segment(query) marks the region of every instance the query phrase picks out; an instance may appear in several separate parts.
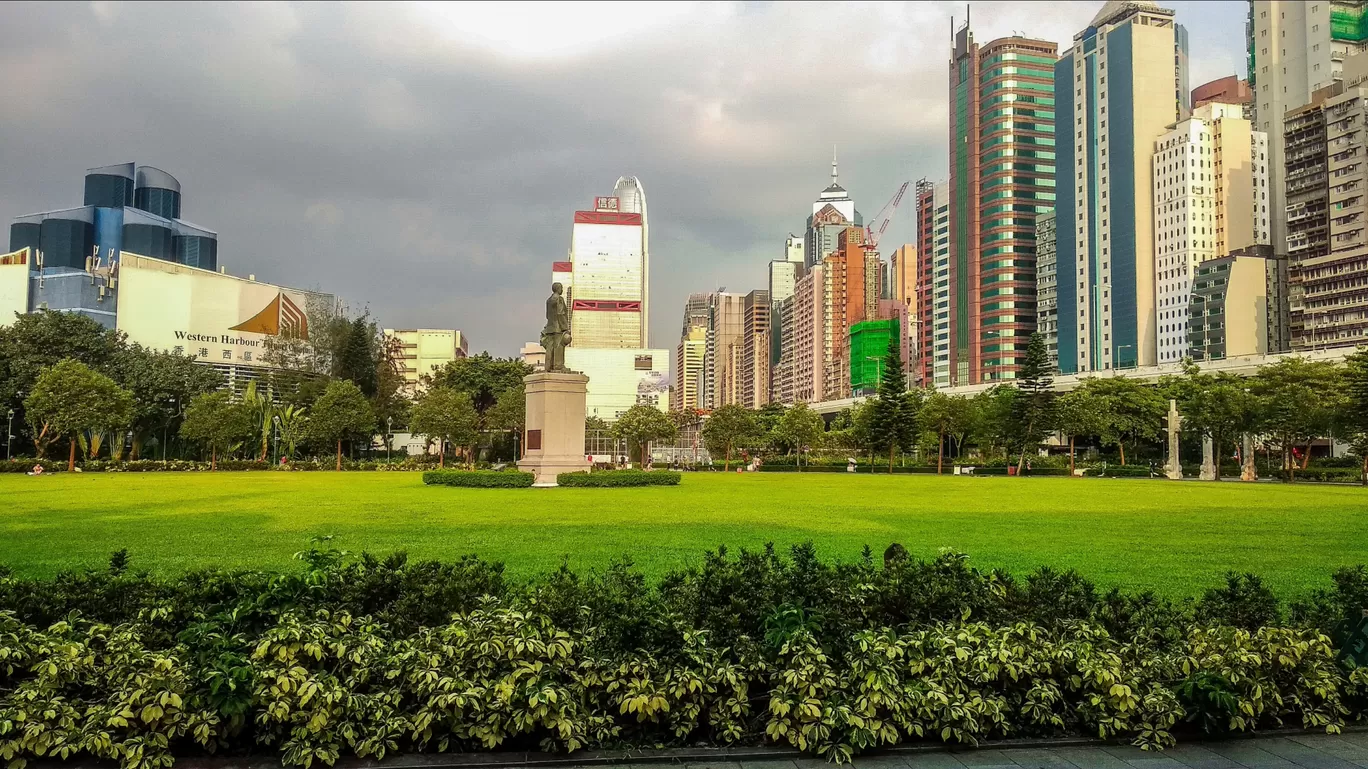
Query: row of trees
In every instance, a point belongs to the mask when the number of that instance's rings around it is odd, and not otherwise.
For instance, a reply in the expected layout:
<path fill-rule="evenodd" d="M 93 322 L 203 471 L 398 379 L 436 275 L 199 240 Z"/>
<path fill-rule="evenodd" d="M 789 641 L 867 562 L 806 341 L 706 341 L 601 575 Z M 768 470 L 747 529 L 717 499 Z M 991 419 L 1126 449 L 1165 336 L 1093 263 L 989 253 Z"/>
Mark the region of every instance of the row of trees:
<path fill-rule="evenodd" d="M 1181 374 L 1150 383 L 1122 377 L 1088 378 L 1071 392 L 1056 394 L 1043 338 L 1036 334 L 1030 340 L 1026 360 L 1014 385 L 999 385 L 973 396 L 907 390 L 898 349 L 888 349 L 877 395 L 838 415 L 824 433 L 820 419 L 805 406 L 770 406 L 755 412 L 736 405 L 716 409 L 703 426 L 709 450 L 729 461 L 740 450 L 789 452 L 817 448 L 886 455 L 890 468 L 898 452 L 921 451 L 925 457 L 934 454 L 940 472 L 948 456 L 963 456 L 970 445 L 982 458 L 1007 457 L 1020 469 L 1049 435 L 1059 434 L 1068 441 L 1071 471 L 1074 467 L 1077 445 L 1084 442 L 1115 449 L 1123 466 L 1137 447 L 1153 447 L 1163 439 L 1169 400 L 1176 400 L 1185 436 L 1212 440 L 1218 474 L 1222 458 L 1242 449 L 1236 445 L 1243 436 L 1255 436 L 1266 449 L 1279 454 L 1290 481 L 1308 463 L 1313 442 L 1334 436 L 1351 442 L 1368 478 L 1368 350 L 1356 351 L 1343 365 L 1292 357 L 1264 366 L 1252 377 L 1206 372 L 1191 364 Z"/>

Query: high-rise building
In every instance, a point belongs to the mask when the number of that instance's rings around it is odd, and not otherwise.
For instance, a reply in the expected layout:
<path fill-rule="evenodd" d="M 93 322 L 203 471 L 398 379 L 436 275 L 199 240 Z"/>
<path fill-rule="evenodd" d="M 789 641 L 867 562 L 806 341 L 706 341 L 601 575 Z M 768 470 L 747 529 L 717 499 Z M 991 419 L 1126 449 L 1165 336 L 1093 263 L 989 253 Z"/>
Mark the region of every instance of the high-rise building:
<path fill-rule="evenodd" d="M 646 272 L 643 244 L 644 219 L 641 213 L 623 213 L 618 197 L 598 197 L 593 211 L 575 211 L 571 238 L 570 265 L 573 284 L 567 292 L 571 307 L 571 346 L 599 349 L 621 349 L 642 348 L 646 346 L 644 309 Z"/>
<path fill-rule="evenodd" d="M 836 250 L 840 234 L 850 225 L 863 226 L 863 218 L 846 190 L 839 184 L 837 164 L 834 154 L 831 169 L 831 184 L 821 192 L 812 207 L 812 213 L 807 222 L 806 236 L 804 240 L 805 256 L 805 267 L 810 268 L 818 264 L 828 255 Z"/>
<path fill-rule="evenodd" d="M 826 323 L 824 317 L 824 288 L 826 284 L 825 265 L 820 263 L 800 277 L 791 300 L 785 303 L 782 357 L 786 368 L 783 388 L 776 400 L 787 404 L 822 401 L 825 393 L 824 370 L 822 354 Z"/>
<path fill-rule="evenodd" d="M 1152 161 L 1154 222 L 1157 354 L 1158 363 L 1180 362 L 1188 353 L 1189 299 L 1193 276 L 1200 262 L 1227 255 L 1233 250 L 1269 242 L 1267 138 L 1262 132 L 1252 130 L 1241 105 L 1211 102 L 1197 108 L 1189 118 L 1179 121 L 1156 140 Z"/>
<path fill-rule="evenodd" d="M 691 410 L 704 407 L 699 395 L 702 390 L 703 372 L 710 312 L 708 293 L 692 293 L 686 302 L 680 340 L 676 350 L 675 369 L 675 382 L 671 406 L 674 410 Z"/>
<path fill-rule="evenodd" d="M 1207 83 L 1193 89 L 1191 99 L 1194 110 L 1204 104 L 1212 102 L 1240 105 L 1247 108 L 1245 117 L 1251 117 L 1248 113 L 1252 111 L 1253 95 L 1248 82 L 1235 75 L 1230 75 Z"/>
<path fill-rule="evenodd" d="M 883 373 L 883 366 L 890 342 L 900 337 L 899 320 L 895 318 L 885 319 L 875 319 L 858 322 L 850 327 L 850 352 L 849 365 L 851 390 L 854 396 L 867 396 L 876 393 Z"/>
<path fill-rule="evenodd" d="M 1364 137 L 1368 116 L 1368 57 L 1356 56 L 1346 65 L 1345 79 L 1314 93 L 1311 103 L 1284 116 L 1289 277 L 1289 332 L 1291 349 L 1303 350 L 1368 343 L 1368 242 L 1364 230 L 1366 207 L 1364 190 L 1368 188 L 1368 138 Z"/>
<path fill-rule="evenodd" d="M 404 380 L 404 387 L 411 397 L 423 388 L 423 376 L 431 377 L 455 359 L 468 357 L 469 343 L 468 337 L 458 330 L 446 329 L 384 329 L 385 340 L 393 349 L 399 371 Z"/>
<path fill-rule="evenodd" d="M 770 351 L 771 318 L 769 294 L 767 290 L 754 290 L 745 295 L 739 378 L 739 403 L 748 408 L 759 408 L 770 402 Z"/>
<path fill-rule="evenodd" d="M 617 180 L 613 193 L 618 199 L 619 212 L 640 214 L 641 220 L 641 271 L 642 293 L 640 318 L 641 328 L 640 333 L 641 347 L 648 347 L 649 335 L 650 262 L 649 251 L 649 223 L 646 194 L 642 185 L 638 178 L 633 176 L 623 176 Z"/>
<path fill-rule="evenodd" d="M 887 266 L 890 288 L 887 292 L 889 299 L 902 307 L 902 316 L 906 319 L 899 327 L 906 338 L 901 342 L 905 348 L 904 366 L 910 375 L 909 386 L 918 386 L 920 378 L 917 360 L 919 340 L 917 328 L 920 317 L 919 294 L 919 275 L 921 264 L 916 244 L 904 244 L 893 251 Z"/>
<path fill-rule="evenodd" d="M 1055 94 L 1057 268 L 1060 371 L 1067 373 L 1153 365 L 1157 360 L 1153 202 L 1151 179 L 1154 143 L 1179 117 L 1179 105 L 1186 101 L 1186 91 L 1179 97 L 1174 12 L 1140 0 L 1109 0 L 1056 65 Z M 1160 76 L 1174 70 L 1174 77 Z"/>
<path fill-rule="evenodd" d="M 1037 316 L 1037 330 L 1044 340 L 1051 369 L 1058 370 L 1058 287 L 1055 212 L 1050 211 L 1036 215 Z"/>
<path fill-rule="evenodd" d="M 1285 291 L 1285 264 L 1280 266 L 1271 246 L 1265 244 L 1236 250 L 1227 255 L 1203 261 L 1195 268 L 1189 303 L 1188 355 L 1192 360 L 1201 361 L 1286 351 L 1277 347 L 1279 332 L 1274 326 L 1278 321 L 1280 302 L 1277 295 L 1280 290 Z"/>
<path fill-rule="evenodd" d="M 745 295 L 718 291 L 709 295 L 709 322 L 706 340 L 704 371 L 706 398 L 704 408 L 712 409 L 739 402 L 739 373 L 744 325 L 744 309 Z"/>
<path fill-rule="evenodd" d="M 1029 335 L 1035 330 L 1035 215 L 1054 207 L 1054 86 L 1057 46 L 1051 42 L 1020 37 L 1000 38 L 980 47 L 967 23 L 954 34 L 950 73 L 950 280 L 949 368 L 951 384 L 1014 379 L 1026 353 Z"/>
<path fill-rule="evenodd" d="M 1276 213 L 1292 203 L 1283 197 L 1287 188 L 1284 128 L 1284 114 L 1311 102 L 1314 92 L 1340 79 L 1346 58 L 1368 49 L 1368 3 L 1364 0 L 1312 0 L 1306 3 L 1287 0 L 1251 0 L 1247 25 L 1248 83 L 1252 90 L 1255 129 L 1267 133 L 1269 146 L 1270 188 L 1270 210 Z M 1276 250 L 1281 251 L 1289 236 L 1286 216 L 1272 216 L 1272 241 Z"/>
<path fill-rule="evenodd" d="M 101 293 L 89 272 L 93 269 L 107 271 L 117 266 L 123 252 L 211 271 L 218 270 L 217 234 L 181 219 L 182 196 L 180 183 L 168 173 L 152 167 L 127 163 L 87 170 L 83 206 L 16 217 L 10 228 L 10 251 L 30 249 L 43 276 L 30 294 L 35 306 L 84 314 L 111 328 L 115 326 L 115 299 L 112 284 Z"/>
<path fill-rule="evenodd" d="M 921 386 L 946 388 L 951 385 L 950 364 L 951 305 L 950 288 L 950 199 L 948 182 L 932 183 L 924 179 L 917 183 L 918 246 L 920 283 L 918 304 L 920 313 L 918 355 Z"/>
<path fill-rule="evenodd" d="M 850 397 L 849 354 L 849 330 L 853 324 L 873 317 L 877 308 L 877 293 L 869 296 L 867 276 L 869 267 L 868 248 L 864 242 L 865 232 L 861 227 L 847 227 L 839 238 L 837 250 L 823 260 L 824 269 L 821 356 L 825 389 L 822 400 L 834 400 Z"/>
<path fill-rule="evenodd" d="M 783 324 L 782 317 L 785 304 L 793 295 L 798 277 L 804 272 L 804 238 L 791 234 L 785 240 L 784 259 L 771 261 L 769 265 L 770 327 L 770 341 L 771 399 L 777 399 L 776 383 L 786 377 L 786 370 L 782 360 L 783 340 Z"/>

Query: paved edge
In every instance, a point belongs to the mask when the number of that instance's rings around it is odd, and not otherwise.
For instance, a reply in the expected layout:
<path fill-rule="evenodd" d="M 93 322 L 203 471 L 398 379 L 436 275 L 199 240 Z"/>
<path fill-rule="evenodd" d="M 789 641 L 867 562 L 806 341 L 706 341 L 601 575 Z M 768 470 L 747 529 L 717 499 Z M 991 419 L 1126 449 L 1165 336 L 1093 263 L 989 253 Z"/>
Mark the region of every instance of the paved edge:
<path fill-rule="evenodd" d="M 743 762 L 826 762 L 818 757 L 790 748 L 759 746 L 732 748 L 681 748 L 634 751 L 583 751 L 571 754 L 511 751 L 503 752 L 403 754 L 380 760 L 344 759 L 337 762 L 334 769 L 504 769 L 514 767 L 546 767 L 698 764 L 712 767 Z M 971 754 L 975 752 L 1067 748 L 1104 748 L 1130 745 L 1125 742 L 1082 737 L 985 741 L 976 746 L 933 743 L 900 745 L 859 754 L 855 760 L 924 754 Z M 281 769 L 278 758 L 262 757 L 200 757 L 177 759 L 175 769 Z M 1222 738 L 1182 741 L 1176 749 L 1279 738 L 1328 736 L 1323 731 L 1296 729 L 1280 729 L 1230 735 Z M 35 769 L 97 769 L 113 765 L 100 762 L 76 762 L 30 761 L 29 766 Z M 1350 734 L 1368 734 L 1368 725 L 1346 725 L 1342 732 Z M 1153 758 L 1163 759 L 1165 752 L 1154 752 Z"/>

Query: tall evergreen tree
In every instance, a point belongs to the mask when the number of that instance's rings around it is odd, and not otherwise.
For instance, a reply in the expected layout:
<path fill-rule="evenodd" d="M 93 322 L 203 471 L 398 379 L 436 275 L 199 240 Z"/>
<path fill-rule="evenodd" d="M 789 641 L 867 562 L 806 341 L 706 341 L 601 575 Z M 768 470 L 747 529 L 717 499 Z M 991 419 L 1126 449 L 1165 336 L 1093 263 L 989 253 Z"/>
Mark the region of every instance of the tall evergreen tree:
<path fill-rule="evenodd" d="M 880 374 L 876 397 L 873 401 L 870 428 L 871 444 L 881 451 L 887 451 L 890 474 L 892 470 L 895 451 L 910 449 L 916 437 L 914 405 L 907 397 L 905 376 L 903 370 L 898 339 L 891 339 L 885 356 Z"/>
<path fill-rule="evenodd" d="M 338 378 L 353 382 L 368 399 L 374 397 L 377 392 L 379 355 L 373 326 L 366 316 L 353 319 L 338 362 L 336 374 Z"/>
<path fill-rule="evenodd" d="M 1044 336 L 1034 331 L 1029 338 L 1026 356 L 1018 372 L 1017 385 L 1020 394 L 1015 404 L 1017 426 L 1021 429 L 1021 444 L 1017 473 L 1021 474 L 1027 450 L 1039 444 L 1052 427 L 1051 423 L 1055 397 L 1053 389 L 1053 378 L 1054 368 L 1050 365 Z"/>

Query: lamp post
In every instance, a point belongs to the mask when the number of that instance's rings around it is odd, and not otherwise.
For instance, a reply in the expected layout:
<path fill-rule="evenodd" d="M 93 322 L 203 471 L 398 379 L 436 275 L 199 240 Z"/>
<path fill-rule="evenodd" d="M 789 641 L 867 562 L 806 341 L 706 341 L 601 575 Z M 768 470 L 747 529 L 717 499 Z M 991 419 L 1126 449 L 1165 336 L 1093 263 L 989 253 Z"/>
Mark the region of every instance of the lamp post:
<path fill-rule="evenodd" d="M 12 425 L 14 413 L 14 408 L 9 408 L 7 418 L 8 416 L 6 435 L 7 435 L 6 446 L 6 457 L 7 461 L 11 459 L 11 446 L 14 435 L 12 433 Z"/>
<path fill-rule="evenodd" d="M 274 453 L 274 458 L 273 463 L 279 463 L 280 459 L 279 448 L 281 421 L 279 415 L 273 415 L 272 419 L 273 425 Z"/>
<path fill-rule="evenodd" d="M 1116 369 L 1121 369 L 1120 360 L 1121 356 L 1120 351 L 1128 348 L 1134 350 L 1134 346 L 1129 344 L 1124 345 L 1117 346 L 1118 357 Z M 1138 367 L 1138 361 L 1136 361 L 1136 365 L 1131 368 Z"/>
<path fill-rule="evenodd" d="M 386 417 L 386 430 L 385 439 L 387 451 L 387 463 L 389 463 L 391 459 L 392 437 L 392 416 Z"/>
<path fill-rule="evenodd" d="M 176 405 L 177 409 L 175 414 L 169 417 L 167 421 L 164 425 L 162 447 L 162 459 L 164 466 L 167 461 L 167 443 L 168 439 L 169 425 L 174 419 L 178 418 L 184 413 L 177 397 L 173 396 L 167 400 L 167 403 Z"/>

